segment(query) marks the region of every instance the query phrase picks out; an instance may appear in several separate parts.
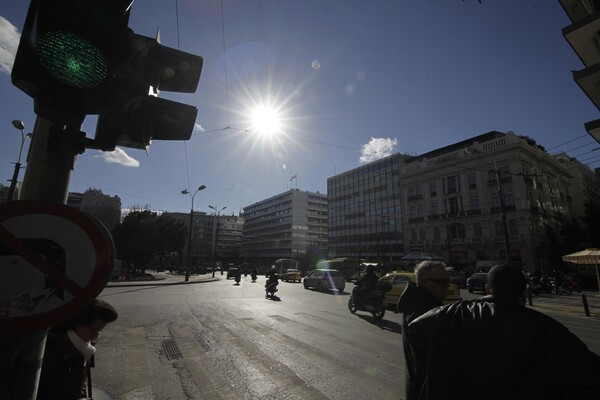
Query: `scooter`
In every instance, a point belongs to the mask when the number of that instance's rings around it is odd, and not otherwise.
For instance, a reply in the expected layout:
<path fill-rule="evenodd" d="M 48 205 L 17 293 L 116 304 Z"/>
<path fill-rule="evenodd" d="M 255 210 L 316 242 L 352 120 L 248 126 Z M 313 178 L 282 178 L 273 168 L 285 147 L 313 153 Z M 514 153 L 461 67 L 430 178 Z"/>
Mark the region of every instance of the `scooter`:
<path fill-rule="evenodd" d="M 273 299 L 276 298 L 275 293 L 276 292 L 278 291 L 277 287 L 279 282 L 279 276 L 275 275 L 274 277 L 268 279 L 268 280 L 265 286 L 266 295 L 266 299 L 267 298 Z"/>
<path fill-rule="evenodd" d="M 382 290 L 378 289 L 367 294 L 363 300 L 362 304 L 358 305 L 353 301 L 356 297 L 356 291 L 360 288 L 356 286 L 353 290 L 348 302 L 349 311 L 354 314 L 358 311 L 363 311 L 370 312 L 375 320 L 380 320 L 384 317 L 386 308 L 385 293 L 388 290 Z"/>
<path fill-rule="evenodd" d="M 236 281 L 235 285 L 240 285 L 240 281 L 241 279 L 240 274 L 236 274 L 235 279 L 235 283 Z"/>

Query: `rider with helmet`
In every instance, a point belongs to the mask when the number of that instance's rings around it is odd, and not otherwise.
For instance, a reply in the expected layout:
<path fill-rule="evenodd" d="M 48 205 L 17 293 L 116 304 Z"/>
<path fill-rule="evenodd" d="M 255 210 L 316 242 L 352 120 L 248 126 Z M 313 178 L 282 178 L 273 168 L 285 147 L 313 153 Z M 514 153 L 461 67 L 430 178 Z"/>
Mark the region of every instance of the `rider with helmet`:
<path fill-rule="evenodd" d="M 275 266 L 272 266 L 271 270 L 270 271 L 266 273 L 267 281 L 264 288 L 268 288 L 270 284 L 274 284 L 276 285 L 278 284 L 279 276 L 277 270 Z M 279 290 L 275 288 L 273 292 L 277 292 L 275 291 Z"/>
<path fill-rule="evenodd" d="M 372 265 L 368 265 L 365 270 L 365 274 L 355 283 L 358 287 L 354 292 L 353 290 L 354 301 L 357 306 L 362 306 L 363 301 L 369 293 L 376 290 L 377 288 L 378 277 L 375 273 L 375 267 Z"/>

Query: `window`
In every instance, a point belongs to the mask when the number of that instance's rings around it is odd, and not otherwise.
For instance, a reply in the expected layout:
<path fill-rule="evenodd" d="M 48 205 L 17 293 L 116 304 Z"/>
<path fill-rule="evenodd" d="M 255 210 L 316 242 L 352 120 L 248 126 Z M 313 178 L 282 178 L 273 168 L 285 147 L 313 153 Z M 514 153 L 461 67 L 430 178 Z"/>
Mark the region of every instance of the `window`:
<path fill-rule="evenodd" d="M 416 241 L 417 239 L 417 233 L 415 228 L 412 228 L 411 231 L 411 240 Z"/>
<path fill-rule="evenodd" d="M 450 239 L 465 238 L 465 228 L 464 224 L 457 223 L 448 226 L 448 235 Z"/>
<path fill-rule="evenodd" d="M 424 241 L 425 239 L 425 228 L 420 228 L 419 233 L 419 240 L 420 240 Z"/>
<path fill-rule="evenodd" d="M 446 178 L 446 183 L 447 193 L 456 193 L 458 190 L 458 183 L 457 176 L 451 176 Z"/>
<path fill-rule="evenodd" d="M 440 241 L 440 230 L 438 226 L 434 226 L 434 240 L 436 241 Z"/>
<path fill-rule="evenodd" d="M 501 207 L 500 198 L 499 194 L 497 192 L 493 192 L 492 194 L 491 192 L 491 204 L 492 208 L 499 208 Z"/>
<path fill-rule="evenodd" d="M 430 193 L 431 197 L 436 197 L 437 195 L 437 187 L 436 182 L 431 182 L 430 185 Z"/>
<path fill-rule="evenodd" d="M 435 200 L 431 202 L 431 214 L 433 215 L 437 215 L 439 214 L 438 209 L 438 202 Z"/>
<path fill-rule="evenodd" d="M 475 173 L 469 173 L 467 177 L 468 177 L 468 181 L 469 189 L 475 189 L 477 186 L 476 181 L 476 177 Z"/>
<path fill-rule="evenodd" d="M 514 197 L 512 190 L 510 190 L 504 192 L 504 198 L 505 206 L 515 206 Z"/>
<path fill-rule="evenodd" d="M 448 207 L 449 213 L 455 214 L 458 213 L 459 209 L 459 207 L 458 198 L 454 197 L 448 199 Z"/>
<path fill-rule="evenodd" d="M 478 195 L 476 194 L 472 194 L 470 198 L 471 206 L 471 210 L 479 210 L 480 208 L 478 197 Z"/>

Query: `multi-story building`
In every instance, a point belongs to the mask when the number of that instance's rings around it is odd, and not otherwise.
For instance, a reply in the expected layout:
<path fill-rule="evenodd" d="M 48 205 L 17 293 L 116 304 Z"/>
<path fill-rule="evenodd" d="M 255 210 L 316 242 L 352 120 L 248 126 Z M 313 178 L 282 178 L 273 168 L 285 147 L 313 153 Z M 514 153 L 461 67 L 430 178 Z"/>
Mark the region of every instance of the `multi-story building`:
<path fill-rule="evenodd" d="M 216 260 L 224 262 L 237 262 L 241 249 L 241 243 L 242 231 L 244 220 L 242 216 L 208 214 L 205 212 L 194 212 L 192 216 L 193 220 L 193 226 L 191 238 L 191 250 L 190 254 L 195 264 L 207 261 Z M 184 222 L 187 229 L 189 229 L 190 217 L 190 213 L 167 213 Z M 184 248 L 184 254 L 187 254 L 187 248 Z"/>
<path fill-rule="evenodd" d="M 253 204 L 244 208 L 244 221 L 242 255 L 246 261 L 260 265 L 271 265 L 276 259 L 285 258 L 292 258 L 298 260 L 303 268 L 309 267 L 311 253 L 316 253 L 327 247 L 327 196 L 323 194 L 295 189 L 291 189 L 283 193 Z"/>
<path fill-rule="evenodd" d="M 351 257 L 371 260 L 379 262 L 395 260 L 404 255 L 404 241 L 402 225 L 403 210 L 399 184 L 400 166 L 405 163 L 407 157 L 401 154 L 395 154 L 387 157 L 328 178 L 329 218 L 329 234 L 328 241 L 329 257 Z"/>
<path fill-rule="evenodd" d="M 508 260 L 529 270 L 552 269 L 553 236 L 559 240 L 562 223 L 582 217 L 585 202 L 598 197 L 598 177 L 582 164 L 565 163 L 564 158 L 549 155 L 530 138 L 494 131 L 417 156 L 393 155 L 328 179 L 330 225 L 329 248 L 331 255 L 378 259 L 387 262 L 408 253 L 429 252 L 437 253 L 456 267 L 471 266 L 478 260 Z M 582 187 L 575 191 L 576 183 Z"/>
<path fill-rule="evenodd" d="M 67 201 L 67 205 L 79 210 L 83 211 L 95 217 L 103 223 L 110 232 L 120 221 L 121 217 L 121 199 L 117 196 L 111 196 L 103 194 L 101 190 L 91 188 L 82 193 L 70 192 Z"/>

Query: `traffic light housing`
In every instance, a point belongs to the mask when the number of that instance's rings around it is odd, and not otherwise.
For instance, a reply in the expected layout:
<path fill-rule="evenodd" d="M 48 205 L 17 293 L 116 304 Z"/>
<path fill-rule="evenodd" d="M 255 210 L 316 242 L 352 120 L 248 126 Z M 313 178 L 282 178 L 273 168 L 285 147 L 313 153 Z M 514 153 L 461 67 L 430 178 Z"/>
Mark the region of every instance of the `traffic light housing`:
<path fill-rule="evenodd" d="M 128 27 L 129 11 L 133 0 L 32 0 L 28 12 L 11 74 L 13 83 L 34 99 L 34 106 L 37 114 L 50 120 L 58 120 L 67 113 L 79 116 L 98 113 L 102 110 L 102 92 L 106 86 L 116 75 L 131 53 L 130 34 Z"/>
<path fill-rule="evenodd" d="M 32 0 L 29 9 L 11 74 L 13 83 L 34 99 L 34 110 L 39 116 L 54 122 L 81 121 L 87 115 L 100 115 L 94 140 L 87 140 L 86 147 L 113 150 L 116 145 L 144 149 L 152 139 L 167 140 L 188 140 L 192 133 L 197 113 L 197 107 L 158 98 L 159 90 L 188 93 L 196 92 L 204 60 L 199 56 L 161 45 L 157 39 L 136 34 L 128 28 L 129 14 L 134 0 Z"/>

